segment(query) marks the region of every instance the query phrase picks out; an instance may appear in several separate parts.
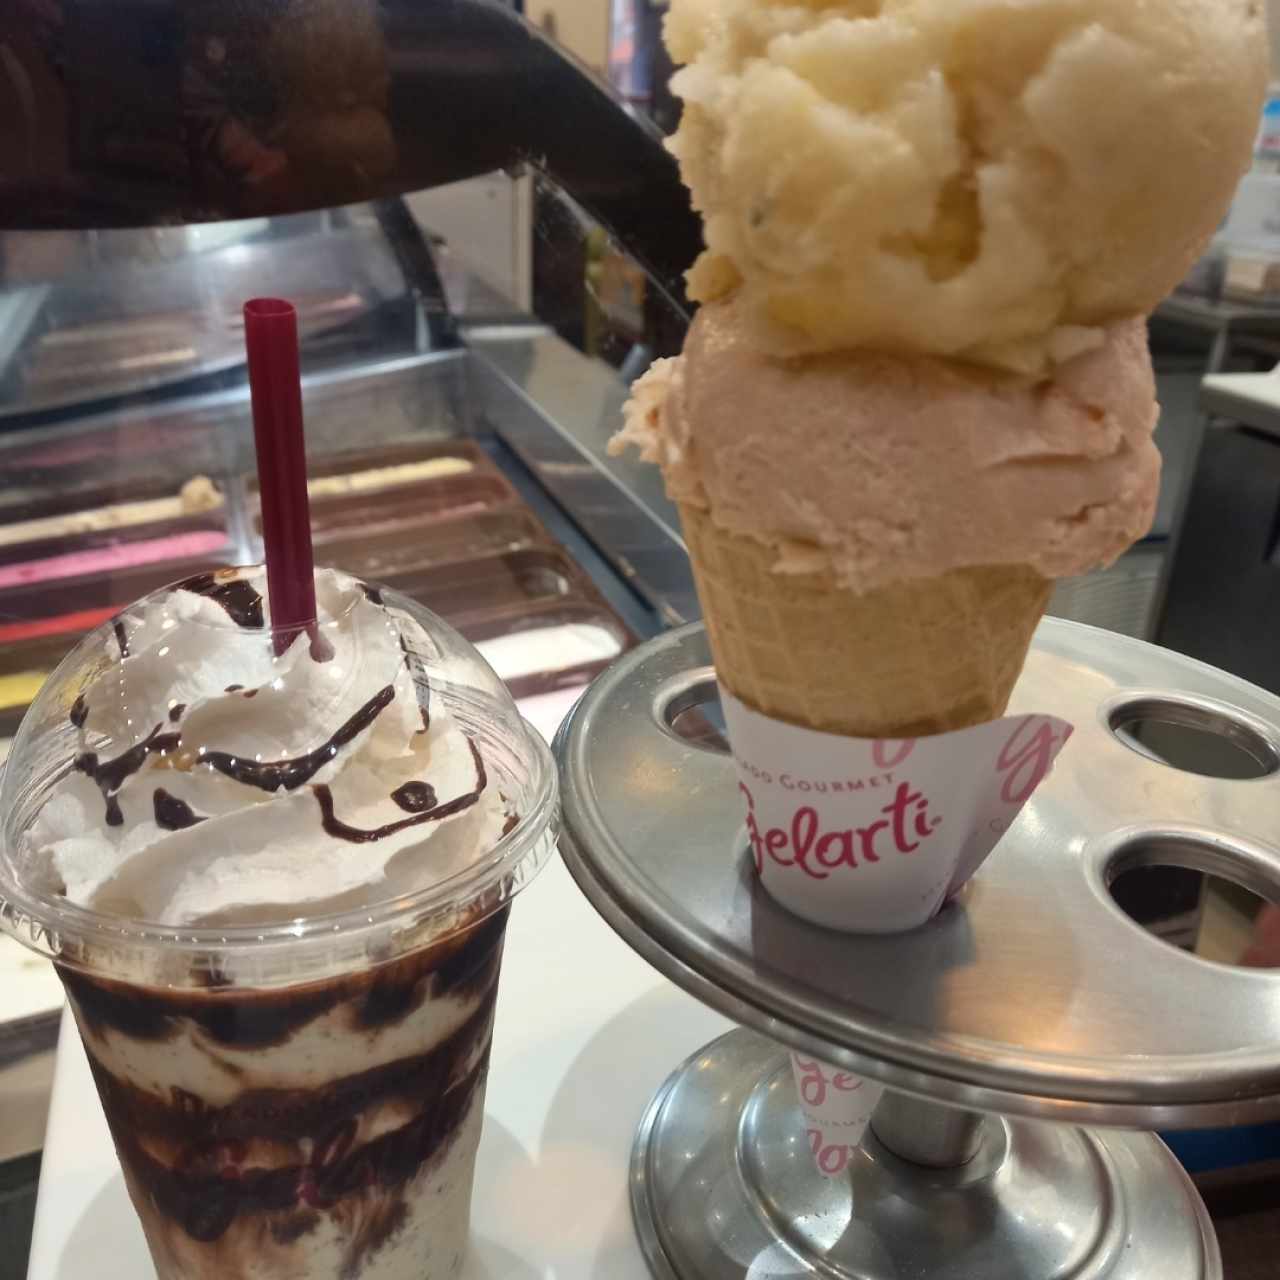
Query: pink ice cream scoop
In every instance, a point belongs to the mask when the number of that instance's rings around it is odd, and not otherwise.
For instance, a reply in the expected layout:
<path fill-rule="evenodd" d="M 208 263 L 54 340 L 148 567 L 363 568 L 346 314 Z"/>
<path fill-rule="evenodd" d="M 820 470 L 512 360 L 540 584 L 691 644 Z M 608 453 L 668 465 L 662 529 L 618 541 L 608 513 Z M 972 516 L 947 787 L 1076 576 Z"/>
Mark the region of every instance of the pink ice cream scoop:
<path fill-rule="evenodd" d="M 752 537 L 776 549 L 778 573 L 831 569 L 841 586 L 856 592 L 965 567 L 1024 564 L 1050 579 L 1073 575 L 1111 562 L 1151 527 L 1157 495 L 1161 460 L 1151 437 L 1158 411 L 1143 319 L 1126 320 L 1107 329 L 1101 346 L 1058 367 L 1053 378 L 1037 381 L 928 356 L 898 356 L 863 350 L 787 360 L 762 353 L 748 338 L 744 312 L 733 298 L 701 307 L 679 358 L 657 362 L 635 387 L 615 448 L 637 445 L 646 459 L 661 464 L 669 494 L 678 503 L 707 510 L 722 529 Z"/>

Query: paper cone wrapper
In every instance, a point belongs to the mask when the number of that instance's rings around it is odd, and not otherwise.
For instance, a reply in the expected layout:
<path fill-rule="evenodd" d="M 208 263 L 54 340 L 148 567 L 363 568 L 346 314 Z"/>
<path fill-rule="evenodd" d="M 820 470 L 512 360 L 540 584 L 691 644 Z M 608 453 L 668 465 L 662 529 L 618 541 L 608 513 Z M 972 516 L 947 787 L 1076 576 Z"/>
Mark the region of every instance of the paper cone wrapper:
<path fill-rule="evenodd" d="M 1045 775 L 1072 729 L 1047 715 L 1001 718 L 1048 600 L 1051 584 L 1024 565 L 960 570 L 859 595 L 842 589 L 829 573 L 784 574 L 773 571 L 775 553 L 761 542 L 724 531 L 702 510 L 682 506 L 681 515 L 720 685 L 722 701 L 747 811 L 748 838 L 764 888 L 792 912 L 821 925 L 853 932 L 895 932 L 924 924 L 979 866 Z"/>
<path fill-rule="evenodd" d="M 807 1056 L 792 1052 L 790 1058 L 810 1150 L 818 1170 L 824 1177 L 837 1178 L 845 1174 L 870 1122 L 876 1106 L 884 1092 L 882 1085 Z"/>

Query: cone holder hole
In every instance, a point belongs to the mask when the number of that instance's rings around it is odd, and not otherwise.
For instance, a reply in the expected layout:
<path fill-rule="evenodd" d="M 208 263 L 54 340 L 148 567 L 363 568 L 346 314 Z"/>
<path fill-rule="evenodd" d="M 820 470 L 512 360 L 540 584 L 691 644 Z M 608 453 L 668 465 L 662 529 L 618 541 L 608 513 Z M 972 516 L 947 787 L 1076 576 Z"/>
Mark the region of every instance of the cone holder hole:
<path fill-rule="evenodd" d="M 1174 695 L 1155 694 L 1127 697 L 1106 710 L 1106 723 L 1115 737 L 1136 753 L 1181 771 L 1227 780 L 1248 780 L 1262 778 L 1280 772 L 1280 745 L 1266 727 L 1255 723 L 1246 714 L 1226 704 Z"/>
<path fill-rule="evenodd" d="M 1112 900 L 1129 919 L 1165 944 L 1223 965 L 1280 969 L 1280 857 L 1185 833 L 1160 833 L 1133 837 L 1120 846 L 1105 863 L 1102 876 Z"/>
<path fill-rule="evenodd" d="M 654 712 L 656 720 L 667 734 L 683 743 L 717 754 L 729 755 L 728 738 L 714 668 L 706 667 L 687 672 L 660 686 L 655 699 Z"/>

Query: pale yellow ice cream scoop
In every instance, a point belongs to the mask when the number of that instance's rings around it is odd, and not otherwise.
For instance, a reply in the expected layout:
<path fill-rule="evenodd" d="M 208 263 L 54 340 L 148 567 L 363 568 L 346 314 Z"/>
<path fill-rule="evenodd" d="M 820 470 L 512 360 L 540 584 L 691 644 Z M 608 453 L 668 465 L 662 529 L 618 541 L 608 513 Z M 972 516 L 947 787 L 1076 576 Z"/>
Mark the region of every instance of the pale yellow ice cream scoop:
<path fill-rule="evenodd" d="M 779 354 L 863 347 L 951 356 L 1035 374 L 1102 342 L 1102 330 L 1118 319 L 1147 313 L 1179 281 L 1223 216 L 1249 157 L 1267 77 L 1267 47 L 1262 0 L 846 0 L 832 4 L 741 0 L 673 0 L 665 35 L 674 59 L 687 64 L 672 81 L 686 112 L 671 144 L 704 222 L 707 249 L 689 277 L 692 297 L 707 302 L 738 286 L 759 346 Z"/>

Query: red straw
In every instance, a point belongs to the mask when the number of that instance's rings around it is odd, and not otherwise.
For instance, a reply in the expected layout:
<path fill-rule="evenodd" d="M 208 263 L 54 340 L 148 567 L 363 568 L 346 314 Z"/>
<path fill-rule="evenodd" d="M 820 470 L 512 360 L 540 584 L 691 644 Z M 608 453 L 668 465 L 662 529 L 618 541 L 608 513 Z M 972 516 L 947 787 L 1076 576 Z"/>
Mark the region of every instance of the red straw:
<path fill-rule="evenodd" d="M 296 312 L 292 304 L 282 299 L 262 298 L 247 301 L 243 309 L 267 569 L 267 577 L 276 655 L 282 655 L 298 632 L 314 624 L 316 617 L 312 548 L 306 470 Z"/>

